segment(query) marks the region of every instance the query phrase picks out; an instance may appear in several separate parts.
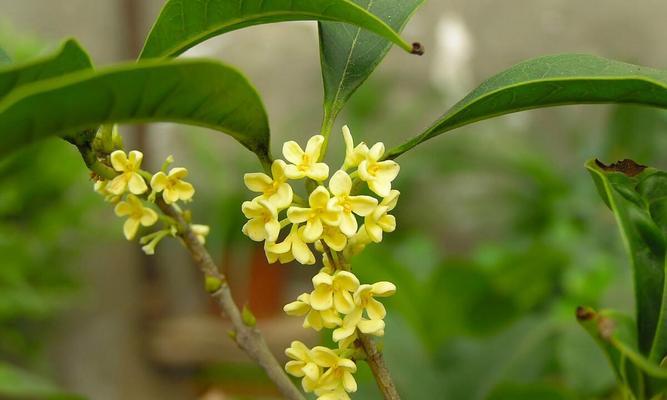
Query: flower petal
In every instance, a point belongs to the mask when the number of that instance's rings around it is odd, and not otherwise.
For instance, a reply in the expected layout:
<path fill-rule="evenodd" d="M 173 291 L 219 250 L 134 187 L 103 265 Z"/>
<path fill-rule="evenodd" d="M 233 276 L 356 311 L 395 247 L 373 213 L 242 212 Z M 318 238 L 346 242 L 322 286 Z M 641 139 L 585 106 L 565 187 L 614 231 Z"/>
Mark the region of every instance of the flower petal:
<path fill-rule="evenodd" d="M 349 237 L 351 237 L 355 235 L 357 231 L 358 227 L 358 223 L 356 219 L 353 214 L 349 213 L 342 213 L 339 227 L 343 234 Z"/>
<path fill-rule="evenodd" d="M 375 320 L 383 319 L 386 315 L 386 310 L 383 304 L 376 300 L 372 298 L 368 300 L 366 306 L 366 310 L 370 319 Z"/>
<path fill-rule="evenodd" d="M 353 196 L 348 199 L 351 206 L 352 211 L 356 214 L 360 216 L 364 217 L 370 214 L 378 204 L 378 200 L 370 196 L 361 195 L 359 196 Z"/>
<path fill-rule="evenodd" d="M 369 152 L 368 157 L 374 161 L 377 161 L 381 159 L 384 154 L 385 150 L 385 146 L 382 142 L 378 142 L 370 148 Z"/>
<path fill-rule="evenodd" d="M 140 223 L 138 219 L 130 218 L 128 218 L 125 222 L 123 226 L 124 237 L 125 236 L 127 240 L 132 240 L 136 234 Z"/>
<path fill-rule="evenodd" d="M 343 314 L 348 314 L 352 312 L 355 308 L 355 304 L 351 293 L 347 291 L 335 291 L 334 294 L 334 308 L 339 312 Z"/>
<path fill-rule="evenodd" d="M 244 183 L 248 189 L 254 192 L 262 193 L 267 191 L 273 185 L 273 180 L 267 175 L 263 173 L 246 173 L 244 176 Z"/>
<path fill-rule="evenodd" d="M 330 180 L 329 185 L 330 191 L 336 196 L 345 196 L 349 195 L 352 187 L 352 181 L 349 175 L 345 171 L 339 170 L 333 174 Z"/>
<path fill-rule="evenodd" d="M 137 173 L 132 173 L 129 178 L 128 184 L 128 188 L 130 192 L 137 195 L 142 194 L 147 191 L 148 188 L 142 176 Z"/>
<path fill-rule="evenodd" d="M 321 311 L 326 310 L 332 308 L 333 304 L 333 290 L 329 287 L 318 287 L 311 293 L 310 298 L 311 307 L 316 310 Z"/>
<path fill-rule="evenodd" d="M 374 296 L 382 297 L 386 297 L 394 295 L 396 291 L 396 287 L 393 283 L 385 281 L 381 281 L 373 284 L 372 287 L 372 292 Z"/>
<path fill-rule="evenodd" d="M 306 242 L 310 243 L 314 242 L 320 238 L 323 232 L 323 228 L 322 221 L 318 218 L 312 218 L 307 221 L 305 228 L 303 232 L 303 237 Z"/>
<path fill-rule="evenodd" d="M 363 333 L 379 336 L 382 336 L 385 326 L 384 320 L 362 320 L 357 324 L 357 328 Z"/>
<path fill-rule="evenodd" d="M 336 286 L 352 292 L 356 291 L 360 285 L 358 278 L 352 273 L 348 271 L 339 271 L 334 275 L 333 280 Z"/>
<path fill-rule="evenodd" d="M 156 223 L 158 219 L 158 214 L 153 210 L 149 208 L 145 207 L 144 207 L 142 211 L 142 216 L 140 220 L 141 225 L 146 226 L 150 226 Z"/>
<path fill-rule="evenodd" d="M 150 184 L 154 191 L 158 192 L 163 191 L 167 183 L 167 176 L 162 172 L 157 172 L 152 178 Z"/>
<path fill-rule="evenodd" d="M 112 165 L 113 169 L 119 172 L 125 172 L 128 161 L 126 154 L 121 150 L 116 150 L 110 154 L 110 161 Z"/>
<path fill-rule="evenodd" d="M 119 195 L 123 194 L 126 188 L 127 184 L 127 177 L 125 174 L 121 174 L 112 179 L 106 186 L 106 190 L 110 193 L 114 195 Z"/>
<path fill-rule="evenodd" d="M 315 135 L 309 139 L 306 146 L 305 153 L 315 163 L 319 158 L 322 146 L 325 140 L 324 135 Z"/>
<path fill-rule="evenodd" d="M 294 224 L 302 223 L 308 220 L 313 211 L 309 208 L 304 208 L 292 206 L 287 211 L 287 216 L 290 222 Z"/>
<path fill-rule="evenodd" d="M 289 162 L 297 165 L 301 164 L 303 160 L 304 152 L 297 142 L 293 141 L 289 141 L 284 143 L 282 151 L 285 158 Z"/>
<path fill-rule="evenodd" d="M 307 171 L 306 175 L 312 179 L 319 182 L 325 181 L 328 177 L 329 173 L 329 168 L 327 164 L 323 163 L 313 163 Z"/>

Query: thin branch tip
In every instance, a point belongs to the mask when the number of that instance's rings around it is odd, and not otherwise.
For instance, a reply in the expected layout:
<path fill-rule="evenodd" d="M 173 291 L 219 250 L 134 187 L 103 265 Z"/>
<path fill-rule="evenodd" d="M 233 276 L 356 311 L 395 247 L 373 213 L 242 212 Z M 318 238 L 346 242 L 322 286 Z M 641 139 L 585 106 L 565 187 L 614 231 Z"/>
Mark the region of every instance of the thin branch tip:
<path fill-rule="evenodd" d="M 411 55 L 412 54 L 413 54 L 421 56 L 425 53 L 425 49 L 423 45 L 422 44 L 418 42 L 414 42 L 412 45 Z"/>

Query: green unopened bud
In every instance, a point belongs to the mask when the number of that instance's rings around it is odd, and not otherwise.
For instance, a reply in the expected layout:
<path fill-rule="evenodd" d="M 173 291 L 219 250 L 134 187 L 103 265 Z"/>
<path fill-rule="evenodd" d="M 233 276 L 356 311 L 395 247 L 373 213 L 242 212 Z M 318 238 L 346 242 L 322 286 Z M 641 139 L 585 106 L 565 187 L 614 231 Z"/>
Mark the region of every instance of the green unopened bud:
<path fill-rule="evenodd" d="M 205 281 L 205 288 L 208 293 L 212 294 L 216 292 L 221 288 L 222 284 L 222 280 L 216 277 L 212 276 L 206 276 Z"/>
<path fill-rule="evenodd" d="M 123 142 L 122 137 L 119 133 L 117 125 L 115 125 L 112 132 L 112 138 L 113 148 L 116 149 L 122 149 L 123 147 Z"/>
<path fill-rule="evenodd" d="M 237 335 L 236 331 L 234 330 L 231 330 L 227 331 L 228 336 L 234 341 L 236 341 Z"/>
<path fill-rule="evenodd" d="M 250 327 L 255 327 L 256 325 L 256 318 L 249 309 L 246 304 L 243 308 L 242 313 L 242 319 L 245 325 L 249 326 Z"/>

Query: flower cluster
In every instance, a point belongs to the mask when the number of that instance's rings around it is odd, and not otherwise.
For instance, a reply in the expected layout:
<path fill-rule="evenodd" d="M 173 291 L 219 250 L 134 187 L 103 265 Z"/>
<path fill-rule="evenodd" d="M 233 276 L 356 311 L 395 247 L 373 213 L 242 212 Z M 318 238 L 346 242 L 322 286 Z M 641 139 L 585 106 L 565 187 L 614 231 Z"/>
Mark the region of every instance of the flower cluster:
<path fill-rule="evenodd" d="M 355 342 L 359 333 L 380 336 L 384 335 L 386 310 L 376 298 L 391 296 L 397 289 L 390 281 L 363 285 L 350 270 L 349 258 L 363 250 L 366 245 L 383 241 L 383 233 L 395 231 L 397 221 L 390 213 L 397 204 L 399 192 L 392 189 L 392 182 L 397 177 L 400 167 L 395 161 L 383 160 L 385 149 L 381 142 L 369 147 L 364 142 L 355 146 L 348 127 L 343 127 L 346 152 L 343 166 L 329 177 L 330 167 L 321 161 L 324 137 L 318 134 L 309 139 L 304 150 L 298 143 L 291 141 L 283 145 L 284 160 L 275 160 L 271 166 L 271 176 L 263 173 L 249 173 L 244 176 L 245 185 L 258 196 L 242 204 L 242 212 L 249 220 L 243 227 L 243 233 L 255 241 L 264 242 L 264 249 L 269 263 L 286 263 L 296 260 L 299 264 L 315 265 L 317 253 L 321 253 L 323 268 L 312 278 L 313 290 L 300 296 L 283 308 L 288 315 L 304 317 L 303 327 L 319 331 L 324 328 L 333 330 L 332 338 L 338 345 L 337 350 L 320 346 L 310 349 L 300 342 L 294 342 L 285 352 L 292 360 L 286 366 L 287 373 L 302 378 L 302 385 L 305 391 L 315 393 L 320 400 L 349 399 L 348 393 L 356 391 L 356 383 L 352 374 L 356 371 L 356 363 L 349 357 L 356 352 Z M 308 193 L 306 201 L 296 194 L 290 183 L 296 180 L 305 180 Z"/>
<path fill-rule="evenodd" d="M 95 181 L 94 187 L 95 191 L 104 196 L 106 201 L 115 204 L 115 214 L 119 217 L 126 217 L 123 227 L 124 236 L 128 240 L 134 239 L 140 227 L 153 227 L 160 218 L 152 205 L 158 195 L 162 195 L 162 201 L 169 205 L 177 206 L 178 201 L 192 201 L 195 191 L 192 185 L 184 180 L 188 174 L 187 168 L 172 168 L 167 172 L 168 167 L 173 161 L 173 157 L 169 156 L 160 171 L 152 175 L 141 169 L 143 154 L 139 151 L 133 150 L 127 154 L 122 150 L 115 150 L 109 156 L 109 162 L 114 171 L 118 173 L 114 178 L 109 180 L 99 179 Z M 155 249 L 159 242 L 167 236 L 175 236 L 177 230 L 173 222 L 165 217 L 163 228 L 141 237 L 138 241 L 143 245 L 142 249 L 146 254 L 151 255 L 155 253 Z M 192 224 L 191 228 L 203 244 L 209 231 L 209 226 Z"/>

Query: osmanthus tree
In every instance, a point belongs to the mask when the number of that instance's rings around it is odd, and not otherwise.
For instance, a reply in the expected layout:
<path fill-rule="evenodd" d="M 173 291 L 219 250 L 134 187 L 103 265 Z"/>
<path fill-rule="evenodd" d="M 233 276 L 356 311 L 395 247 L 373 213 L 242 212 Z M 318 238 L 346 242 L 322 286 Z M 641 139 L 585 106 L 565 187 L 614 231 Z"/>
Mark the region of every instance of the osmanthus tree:
<path fill-rule="evenodd" d="M 391 212 L 400 197 L 393 183 L 400 169 L 395 159 L 424 141 L 474 122 L 517 111 L 568 104 L 623 103 L 667 108 L 667 72 L 588 55 L 562 54 L 525 61 L 487 80 L 421 133 L 405 143 L 387 150 L 382 143 L 366 145 L 344 127 L 345 159 L 333 164 L 326 163 L 327 142 L 341 110 L 394 44 L 409 53 L 423 54 L 421 45 L 407 43 L 398 33 L 424 0 L 168 0 L 155 23 L 137 62 L 96 69 L 77 42 L 69 39 L 52 55 L 24 64 L 13 64 L 0 50 L 0 144 L 1 156 L 49 136 L 58 136 L 73 144 L 92 173 L 95 188 L 124 220 L 124 236 L 129 240 L 138 240 L 147 254 L 153 254 L 162 239 L 173 237 L 181 241 L 203 273 L 206 290 L 216 299 L 234 327 L 231 337 L 263 369 L 286 399 L 304 399 L 303 391 L 324 400 L 347 399 L 358 388 L 354 377 L 358 361 L 367 361 L 386 400 L 400 397 L 375 342 L 388 329 L 383 320 L 387 310 L 377 298 L 394 295 L 397 289 L 391 282 L 360 282 L 353 271 L 352 257 L 397 228 Z M 202 126 L 227 134 L 256 155 L 264 171 L 244 175 L 245 186 L 255 195 L 240 206 L 248 221 L 242 233 L 263 244 L 269 262 L 319 264 L 313 275 L 313 289 L 284 307 L 287 314 L 302 317 L 306 328 L 330 331 L 335 346 L 310 348 L 295 340 L 285 352 L 291 360 L 282 367 L 270 352 L 250 310 L 236 307 L 226 281 L 204 246 L 209 227 L 195 222 L 186 206 L 196 191 L 187 181 L 187 168 L 171 166 L 175 160 L 168 158 L 159 172 L 143 170 L 141 149 L 126 151 L 114 124 L 160 122 L 164 121 Z M 667 388 L 667 370 L 663 366 L 667 350 L 667 292 L 664 288 L 667 217 L 667 173 L 625 161 L 608 166 L 598 161 L 586 164 L 606 205 L 615 213 L 635 271 L 636 317 L 582 307 L 577 310 L 577 318 L 605 352 L 628 398 L 658 399 Z M 318 20 L 324 90 L 323 120 L 320 132 L 303 146 L 291 140 L 283 145 L 280 159 L 270 153 L 269 123 L 258 92 L 238 70 L 213 60 L 178 60 L 174 58 L 191 47 L 210 38 L 251 25 L 297 20 Z M 300 389 L 285 372 L 300 379 Z"/>

